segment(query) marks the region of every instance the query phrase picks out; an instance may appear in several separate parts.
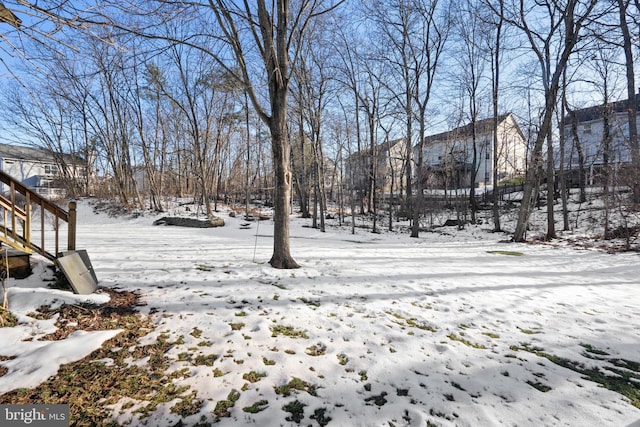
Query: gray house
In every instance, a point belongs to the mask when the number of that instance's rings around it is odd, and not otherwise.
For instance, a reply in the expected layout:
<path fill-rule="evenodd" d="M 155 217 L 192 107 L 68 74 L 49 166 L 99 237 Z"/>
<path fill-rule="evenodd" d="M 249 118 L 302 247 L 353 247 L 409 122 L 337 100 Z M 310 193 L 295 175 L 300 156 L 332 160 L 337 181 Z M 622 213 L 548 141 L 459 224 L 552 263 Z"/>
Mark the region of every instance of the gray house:
<path fill-rule="evenodd" d="M 61 155 L 45 149 L 5 144 L 0 144 L 0 170 L 6 173 L 31 188 L 44 197 L 55 199 L 65 197 L 66 193 L 65 177 L 73 179 L 86 179 L 86 161 L 79 156 L 66 154 Z M 3 183 L 2 193 L 8 190 Z"/>
<path fill-rule="evenodd" d="M 566 173 L 570 175 L 572 179 L 576 176 L 580 165 L 580 154 L 582 159 L 586 182 L 592 184 L 599 180 L 606 157 L 609 167 L 616 169 L 629 168 L 632 158 L 632 151 L 629 138 L 629 125 L 628 110 L 632 102 L 635 102 L 636 106 L 640 105 L 640 93 L 632 100 L 626 99 L 604 105 L 599 105 L 577 110 L 565 117 L 565 126 L 563 130 L 567 144 L 563 160 Z M 605 116 L 608 120 L 608 127 L 609 131 L 608 140 L 605 136 Z M 640 127 L 640 114 L 636 118 L 638 127 Z"/>

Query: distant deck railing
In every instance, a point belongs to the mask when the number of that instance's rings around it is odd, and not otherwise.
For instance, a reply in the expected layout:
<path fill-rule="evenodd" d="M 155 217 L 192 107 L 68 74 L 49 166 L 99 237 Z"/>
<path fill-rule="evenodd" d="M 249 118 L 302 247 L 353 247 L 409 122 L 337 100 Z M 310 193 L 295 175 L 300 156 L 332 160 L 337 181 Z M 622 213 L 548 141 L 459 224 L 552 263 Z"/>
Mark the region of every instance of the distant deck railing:
<path fill-rule="evenodd" d="M 3 222 L 0 226 L 0 241 L 16 249 L 39 254 L 51 260 L 55 260 L 60 251 L 62 240 L 60 233 L 62 224 L 67 223 L 67 239 L 66 250 L 75 250 L 76 240 L 76 202 L 70 202 L 68 212 L 40 195 L 34 190 L 21 183 L 4 172 L 0 171 L 0 182 L 7 186 L 0 196 L 0 218 Z M 38 219 L 33 210 L 39 208 L 40 236 L 34 236 L 32 232 L 34 218 Z M 53 237 L 45 235 L 47 213 L 53 217 Z"/>

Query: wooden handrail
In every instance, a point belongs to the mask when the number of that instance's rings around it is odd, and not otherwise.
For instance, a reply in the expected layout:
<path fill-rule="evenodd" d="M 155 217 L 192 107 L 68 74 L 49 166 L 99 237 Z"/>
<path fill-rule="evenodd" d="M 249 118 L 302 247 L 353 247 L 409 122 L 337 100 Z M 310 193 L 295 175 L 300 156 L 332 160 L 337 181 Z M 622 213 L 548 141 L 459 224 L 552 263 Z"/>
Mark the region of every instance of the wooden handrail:
<path fill-rule="evenodd" d="M 17 249 L 36 252 L 52 260 L 56 258 L 60 248 L 59 226 L 61 221 L 68 223 L 67 236 L 67 250 L 75 250 L 76 242 L 76 202 L 70 202 L 68 212 L 58 206 L 4 172 L 0 170 L 0 182 L 9 186 L 8 198 L 0 194 L 0 210 L 4 213 L 0 216 L 0 220 L 4 219 L 4 223 L 0 227 L 0 241 L 5 243 Z M 45 212 L 51 213 L 54 217 L 54 227 L 55 231 L 54 244 L 55 248 L 53 253 L 45 249 Z M 32 241 L 32 205 L 39 206 L 41 219 L 40 224 L 41 229 L 39 245 Z M 16 194 L 22 195 L 25 200 L 24 208 L 17 206 Z M 18 225 L 22 228 L 22 233 L 18 234 Z"/>

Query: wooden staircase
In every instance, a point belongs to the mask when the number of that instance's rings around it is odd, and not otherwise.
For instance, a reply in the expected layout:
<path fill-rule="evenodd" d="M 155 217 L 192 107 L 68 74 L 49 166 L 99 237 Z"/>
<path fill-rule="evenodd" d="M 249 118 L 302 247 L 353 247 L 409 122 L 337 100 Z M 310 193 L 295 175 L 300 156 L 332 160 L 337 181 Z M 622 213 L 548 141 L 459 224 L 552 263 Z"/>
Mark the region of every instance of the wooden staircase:
<path fill-rule="evenodd" d="M 76 202 L 70 202 L 68 212 L 0 170 L 0 180 L 4 188 L 0 195 L 0 242 L 12 248 L 29 254 L 36 253 L 41 255 L 54 262 L 61 251 L 70 251 L 75 250 L 76 240 Z M 61 247 L 66 238 L 66 247 Z"/>

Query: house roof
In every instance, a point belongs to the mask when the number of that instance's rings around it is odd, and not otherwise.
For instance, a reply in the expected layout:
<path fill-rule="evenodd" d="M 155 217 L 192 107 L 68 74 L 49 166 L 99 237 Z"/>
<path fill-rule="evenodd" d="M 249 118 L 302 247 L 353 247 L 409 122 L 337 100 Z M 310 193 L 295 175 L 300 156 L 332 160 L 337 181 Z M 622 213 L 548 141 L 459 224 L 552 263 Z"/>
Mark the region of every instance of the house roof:
<path fill-rule="evenodd" d="M 567 126 L 573 124 L 573 116 L 575 116 L 578 123 L 587 122 L 599 119 L 603 117 L 604 113 L 608 108 L 610 112 L 620 113 L 625 112 L 630 108 L 632 100 L 626 99 L 607 104 L 603 104 L 582 109 L 576 110 L 571 114 L 567 114 L 565 117 L 565 125 Z M 636 108 L 640 103 L 640 92 L 635 98 Z"/>
<path fill-rule="evenodd" d="M 445 141 L 453 141 L 472 136 L 472 123 L 470 123 L 452 130 L 433 135 L 426 136 L 424 140 L 426 144 Z M 491 132 L 493 127 L 493 117 L 475 122 L 477 134 L 486 134 Z M 508 113 L 498 116 L 498 123 L 500 123 L 507 119 L 512 113 Z"/>
<path fill-rule="evenodd" d="M 383 141 L 385 142 L 380 143 L 375 146 L 375 151 L 379 157 L 387 155 L 388 151 L 389 151 L 394 147 L 405 142 L 405 138 L 400 138 L 398 139 L 389 141 L 389 140 Z M 352 158 L 354 159 L 363 156 L 368 156 L 371 151 L 370 147 L 354 153 L 348 157 L 348 159 Z"/>
<path fill-rule="evenodd" d="M 56 163 L 54 153 L 50 150 L 42 148 L 30 147 L 6 144 L 0 144 L 0 158 L 27 161 L 47 163 Z M 80 156 L 67 154 L 63 154 L 64 160 L 69 163 L 79 163 L 82 159 Z"/>

